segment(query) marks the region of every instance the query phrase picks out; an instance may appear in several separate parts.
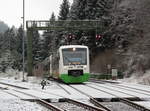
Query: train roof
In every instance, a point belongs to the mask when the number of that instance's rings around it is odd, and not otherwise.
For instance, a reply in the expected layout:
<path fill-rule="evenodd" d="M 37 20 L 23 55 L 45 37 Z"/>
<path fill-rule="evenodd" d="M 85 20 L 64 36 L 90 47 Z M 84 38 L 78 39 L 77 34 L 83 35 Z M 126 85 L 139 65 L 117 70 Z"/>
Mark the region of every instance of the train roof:
<path fill-rule="evenodd" d="M 66 45 L 64 46 L 60 46 L 59 50 L 60 49 L 69 48 L 75 48 L 73 47 L 80 48 L 89 48 L 87 46 L 79 45 Z"/>

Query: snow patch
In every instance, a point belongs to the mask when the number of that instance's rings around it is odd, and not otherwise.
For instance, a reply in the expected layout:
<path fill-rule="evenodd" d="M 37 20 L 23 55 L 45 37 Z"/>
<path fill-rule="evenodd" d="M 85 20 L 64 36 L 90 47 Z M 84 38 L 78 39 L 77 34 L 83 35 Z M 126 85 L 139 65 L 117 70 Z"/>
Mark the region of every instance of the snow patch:
<path fill-rule="evenodd" d="M 36 103 L 35 102 L 23 101 L 19 99 L 0 99 L 0 110 L 3 111 L 48 111 L 48 109 L 47 109 L 43 107 L 42 107 Z"/>
<path fill-rule="evenodd" d="M 139 72 L 135 73 L 134 72 L 130 78 L 126 78 L 122 81 L 132 83 L 137 83 L 146 85 L 150 85 L 150 70 L 147 70 L 144 74 L 143 76 L 136 76 L 140 74 L 136 74 Z"/>

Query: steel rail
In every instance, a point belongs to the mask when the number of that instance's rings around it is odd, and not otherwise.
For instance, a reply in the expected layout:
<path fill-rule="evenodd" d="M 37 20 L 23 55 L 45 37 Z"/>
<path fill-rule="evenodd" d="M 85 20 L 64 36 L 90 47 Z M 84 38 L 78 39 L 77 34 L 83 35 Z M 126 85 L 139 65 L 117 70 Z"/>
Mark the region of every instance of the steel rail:
<path fill-rule="evenodd" d="M 112 94 L 106 91 L 101 90 L 97 88 L 87 85 L 87 86 L 95 89 L 109 94 L 116 97 L 122 102 L 135 108 L 141 111 L 150 111 L 150 109 L 147 108 L 138 104 L 123 98 L 121 98 L 114 94 Z M 114 89 L 106 88 L 105 86 L 105 88 L 110 90 L 114 90 Z M 104 86 L 102 86 L 96 85 L 99 87 L 103 87 L 104 89 Z M 125 94 L 128 94 L 120 91 L 119 91 L 117 91 Z M 140 98 L 138 97 L 132 95 L 133 97 Z M 130 93 L 129 95 L 131 95 Z M 116 91 L 117 90 L 115 90 L 115 91 Z"/>
<path fill-rule="evenodd" d="M 48 102 L 37 97 L 30 94 L 28 94 L 24 92 L 13 89 L 14 91 L 19 92 L 32 97 L 36 99 L 34 100 L 41 104 L 45 106 L 53 111 L 65 111 L 56 106 L 51 104 Z"/>
<path fill-rule="evenodd" d="M 30 96 L 36 99 L 33 101 L 35 101 L 50 109 L 53 111 L 65 111 L 51 104 L 50 103 L 38 98 L 37 97 L 30 94 L 28 94 L 24 92 L 13 89 L 11 90 L 13 90 L 20 93 Z M 4 92 L 14 96 L 20 99 L 22 99 L 22 98 L 15 94 L 2 90 Z M 23 98 L 23 100 L 24 100 L 24 99 Z"/>
<path fill-rule="evenodd" d="M 61 84 L 56 83 L 59 87 L 63 89 L 67 94 L 71 95 L 71 93 L 65 89 L 65 88 L 60 85 Z"/>
<path fill-rule="evenodd" d="M 58 107 L 54 105 L 49 103 L 50 102 L 47 102 L 44 100 L 37 98 L 37 97 L 30 94 L 28 94 L 24 92 L 13 89 L 11 89 L 17 92 L 22 93 L 26 95 L 31 96 L 37 100 L 33 100 L 35 101 L 50 109 L 53 111 L 64 111 L 64 110 L 63 110 Z M 94 107 L 80 102 L 72 99 L 65 98 L 65 100 L 69 103 L 76 105 L 80 107 L 82 107 L 91 111 L 105 111 L 99 108 Z M 5 91 L 1 90 L 4 92 L 14 96 L 20 99 L 22 98 L 20 97 L 15 94 L 10 93 L 10 92 Z M 65 111 L 68 111 L 66 109 Z"/>
<path fill-rule="evenodd" d="M 25 87 L 14 85 L 8 83 L 0 82 L 0 84 L 11 86 L 16 88 L 25 89 L 30 89 Z"/>
<path fill-rule="evenodd" d="M 90 101 L 93 101 L 94 99 L 94 102 L 92 102 L 95 106 L 103 108 L 103 111 L 112 111 L 110 109 L 101 104 L 91 96 L 82 91 L 77 89 L 77 88 L 74 87 L 69 85 L 69 86 L 82 94 L 83 94 L 90 98 Z"/>
<path fill-rule="evenodd" d="M 92 78 L 90 78 L 89 81 L 97 83 L 111 83 L 118 84 L 120 82 L 114 81 L 103 80 Z"/>
<path fill-rule="evenodd" d="M 150 94 L 146 94 L 149 93 L 150 93 L 150 91 L 142 89 L 140 89 L 132 87 L 121 85 L 117 83 L 118 84 L 106 84 L 110 86 L 110 85 L 113 86 L 118 87 L 122 89 L 123 89 L 134 92 L 141 94 L 148 95 L 146 96 L 150 96 Z M 114 83 L 116 82 L 104 81 L 97 81 L 95 82 L 94 80 L 91 82 L 100 83 Z M 97 79 L 96 78 L 96 80 L 97 80 Z M 135 92 L 135 90 L 136 90 L 136 91 Z M 141 91 L 143 92 L 140 92 Z"/>
<path fill-rule="evenodd" d="M 109 86 L 114 86 L 118 88 L 126 90 L 137 93 L 145 95 L 150 96 L 150 93 L 150 92 L 146 91 L 140 92 L 138 92 L 143 90 L 139 90 L 135 88 L 130 88 L 125 86 L 117 85 L 119 84 L 113 85 L 114 84 L 109 84 Z M 149 94 L 147 94 L 148 92 Z"/>
<path fill-rule="evenodd" d="M 101 107 L 107 111 L 111 111 L 111 110 L 107 108 L 99 102 L 96 100 L 92 98 L 90 98 L 91 104 L 92 102 L 95 106 L 100 107 Z"/>
<path fill-rule="evenodd" d="M 8 92 L 6 90 L 0 90 L 15 97 L 13 96 L 18 98 L 21 99 L 21 97 L 18 96 L 17 94 L 13 94 L 13 93 Z M 8 89 L 7 89 L 8 90 Z"/>
<path fill-rule="evenodd" d="M 119 98 L 121 102 L 122 102 L 129 105 L 130 106 L 131 106 L 141 111 L 150 111 L 150 109 L 147 108 L 138 104 L 128 100 L 127 99 Z"/>
<path fill-rule="evenodd" d="M 129 88 L 141 91 L 145 92 L 150 93 L 150 91 L 142 89 L 135 88 L 128 86 L 126 86 L 118 84 L 116 85 L 119 86 Z"/>
<path fill-rule="evenodd" d="M 85 109 L 89 109 L 91 111 L 95 110 L 94 111 L 96 110 L 97 111 L 103 111 L 105 110 L 95 107 L 91 106 L 87 104 L 85 104 L 81 102 L 74 100 L 70 98 L 67 98 L 63 96 L 55 94 L 42 91 L 41 92 L 54 95 L 65 98 L 64 100 L 69 103 L 75 104 L 75 105 L 84 107 Z M 64 90 L 64 88 L 67 93 L 68 91 L 68 94 L 72 94 L 70 92 L 65 89 L 65 88 L 58 84 L 59 83 L 53 82 L 56 84 L 61 88 Z M 38 91 L 40 91 L 39 89 Z M 67 86 L 68 86 L 68 85 L 67 84 Z M 70 86 L 69 85 L 69 87 L 70 87 Z"/>
<path fill-rule="evenodd" d="M 102 86 L 101 86 L 97 84 L 98 85 L 94 84 L 95 86 L 102 87 L 106 89 L 116 91 L 123 94 L 129 95 L 137 98 L 140 98 L 136 96 L 135 95 L 126 93 L 126 92 L 115 90 L 115 89 Z M 92 86 L 86 84 L 86 86 L 97 90 L 100 91 L 104 92 L 111 95 L 116 97 L 119 98 L 121 98 L 116 95 L 108 92 L 100 89 L 98 88 L 96 88 Z"/>
<path fill-rule="evenodd" d="M 49 103 L 50 102 L 47 102 L 41 99 L 40 99 L 36 100 L 36 101 L 42 104 L 46 107 L 52 110 L 53 111 L 63 111 L 65 110 L 61 109 L 54 105 Z"/>
<path fill-rule="evenodd" d="M 66 98 L 66 101 L 72 104 L 74 104 L 80 107 L 82 107 L 91 111 L 104 111 L 104 109 L 99 109 L 101 108 L 90 106 L 92 105 L 85 104 L 81 102 L 71 99 Z"/>
<path fill-rule="evenodd" d="M 52 78 L 50 79 L 55 80 L 55 81 L 53 81 L 57 86 L 64 90 L 67 94 L 71 95 L 72 94 L 58 83 L 56 82 L 54 82 L 59 80 L 58 79 Z"/>

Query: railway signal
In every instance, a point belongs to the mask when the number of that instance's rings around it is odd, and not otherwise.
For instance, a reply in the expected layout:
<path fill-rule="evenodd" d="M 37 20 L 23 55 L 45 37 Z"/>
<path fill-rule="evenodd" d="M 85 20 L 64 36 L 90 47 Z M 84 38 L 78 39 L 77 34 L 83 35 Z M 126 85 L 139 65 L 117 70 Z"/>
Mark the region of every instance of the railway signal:
<path fill-rule="evenodd" d="M 96 34 L 96 44 L 98 47 L 102 46 L 102 35 L 98 34 Z"/>
<path fill-rule="evenodd" d="M 69 33 L 67 38 L 68 44 L 70 44 L 74 41 L 72 40 L 75 40 L 75 35 L 71 33 Z"/>
<path fill-rule="evenodd" d="M 69 44 L 71 43 L 72 39 L 72 35 L 73 34 L 69 33 L 67 40 Z"/>
<path fill-rule="evenodd" d="M 96 40 L 100 40 L 102 36 L 99 34 L 96 35 Z"/>

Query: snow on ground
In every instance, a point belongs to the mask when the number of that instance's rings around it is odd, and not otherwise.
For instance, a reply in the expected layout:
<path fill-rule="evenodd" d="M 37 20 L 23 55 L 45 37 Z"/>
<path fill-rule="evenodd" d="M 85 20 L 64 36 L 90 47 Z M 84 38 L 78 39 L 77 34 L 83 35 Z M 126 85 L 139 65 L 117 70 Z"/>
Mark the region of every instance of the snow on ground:
<path fill-rule="evenodd" d="M 16 97 L 12 95 L 12 96 L 6 92 L 2 90 L 0 90 L 0 100 L 3 99 L 17 99 L 17 97 Z"/>
<path fill-rule="evenodd" d="M 40 105 L 34 102 L 25 101 L 18 99 L 0 99 L 0 111 L 51 111 L 49 110 L 44 107 L 43 107 Z"/>
<path fill-rule="evenodd" d="M 71 94 L 72 95 L 67 94 L 69 95 L 66 94 L 65 90 L 64 90 L 54 82 L 47 81 L 50 83 L 46 85 L 44 90 L 41 89 L 40 81 L 41 83 L 42 79 L 43 78 L 39 78 L 33 77 L 27 78 L 25 77 L 27 81 L 26 82 L 22 82 L 22 72 L 18 72 L 13 70 L 10 70 L 6 72 L 8 73 L 1 73 L 0 76 L 0 82 L 2 82 L 15 85 L 22 87 L 28 88 L 31 90 L 23 90 L 23 92 L 27 92 L 29 94 L 34 94 L 36 97 L 37 95 L 40 96 L 42 98 L 46 98 L 46 99 L 50 98 L 52 102 L 57 102 L 58 98 L 68 98 L 66 97 L 70 98 L 75 97 L 76 99 L 80 99 L 84 96 L 82 94 L 78 94 L 80 93 L 73 95 L 74 91 L 72 89 Z M 2 85 L 0 83 L 0 87 L 3 88 L 10 89 L 8 90 L 3 90 L 5 91 L 4 93 L 1 89 L 0 92 L 0 105 L 4 107 L 0 107 L 0 111 L 47 111 L 47 109 L 45 109 L 38 104 L 37 104 L 33 102 L 25 101 L 18 99 L 21 98 L 25 98 L 31 99 L 26 96 L 28 95 L 24 96 L 22 95 L 24 94 L 19 94 L 19 92 L 15 92 L 13 89 L 12 91 L 10 86 Z M 13 95 L 9 95 L 9 93 L 13 93 L 15 96 L 13 97 Z M 12 75 L 11 76 L 11 71 L 14 74 Z M 5 96 L 8 98 L 3 98 Z M 64 87 L 66 87 L 65 84 Z M 18 90 L 20 89 L 15 89 Z M 16 96 L 17 94 L 17 97 L 15 97 Z M 86 98 L 85 95 L 84 97 Z M 17 98 L 18 97 L 20 98 Z"/>
<path fill-rule="evenodd" d="M 141 75 L 137 73 L 131 74 L 133 75 L 129 78 L 126 78 L 121 81 L 131 83 L 136 83 L 141 84 L 150 85 L 150 70 L 149 70 L 147 71 L 141 76 L 138 75 Z"/>
<path fill-rule="evenodd" d="M 136 103 L 146 107 L 150 109 L 150 101 L 139 101 L 141 102 L 137 101 L 139 102 L 134 102 Z"/>
<path fill-rule="evenodd" d="M 89 99 L 84 95 L 84 96 L 80 93 L 75 92 L 73 89 L 69 89 L 71 94 L 67 94 L 67 92 L 61 88 L 62 87 L 67 90 L 70 88 L 67 85 L 63 84 L 61 86 L 61 87 L 57 85 L 57 83 L 53 82 L 49 82 L 43 91 L 41 88 L 41 87 L 40 83 L 42 79 L 43 78 L 35 78 L 35 77 L 27 79 L 25 75 L 25 80 L 26 78 L 27 82 L 22 82 L 22 72 L 15 71 L 11 70 L 10 70 L 5 74 L 1 73 L 0 76 L 0 82 L 3 82 L 20 86 L 25 87 L 30 89 L 31 90 L 26 90 L 23 92 L 33 93 L 33 91 L 35 95 L 43 95 L 40 97 L 47 98 L 45 97 L 56 98 L 64 98 L 64 97 L 68 98 L 72 98 L 77 100 L 86 101 Z M 0 89 L 0 111 L 17 111 L 47 111 L 47 109 L 46 109 L 40 105 L 34 102 L 24 101 L 16 97 L 12 97 L 12 95 L 8 95 L 10 94 L 6 92 L 9 91 L 9 90 L 6 90 Z M 77 86 L 80 86 L 81 89 L 83 89 L 90 94 L 94 95 L 99 98 L 100 96 L 104 96 L 104 95 L 108 97 L 109 95 L 102 92 L 101 93 L 95 90 L 94 92 L 91 92 L 90 88 L 81 87 L 80 85 L 72 85 L 73 86 L 77 88 L 80 88 Z M 132 79 L 130 78 L 134 84 L 132 83 L 133 85 L 138 82 L 134 82 L 138 79 L 132 78 L 134 79 Z M 150 102 L 143 102 L 139 104 L 149 105 Z M 118 80 L 121 84 L 121 82 L 125 83 L 127 80 L 123 79 L 125 80 Z M 140 85 L 144 88 L 149 87 L 145 85 Z M 0 84 L 0 87 L 5 87 Z M 19 96 L 19 92 L 17 95 Z M 141 86 L 136 85 L 139 87 Z M 13 75 L 10 74 L 13 73 Z M 111 95 L 110 99 L 112 97 Z M 9 85 L 8 88 L 9 89 Z M 12 92 L 14 91 L 12 91 L 10 90 Z M 109 91 L 110 93 L 110 90 Z"/>
<path fill-rule="evenodd" d="M 26 101 L 22 100 L 15 96 L 8 94 L 14 92 L 11 90 L 2 89 L 7 87 L 5 86 L 0 84 L 0 111 L 50 111 L 50 110 L 46 108 L 35 102 Z M 18 85 L 24 87 L 30 88 L 41 87 L 40 84 L 35 83 L 35 81 L 31 82 L 22 82 L 22 72 L 20 72 L 12 70 L 7 70 L 7 72 L 5 73 L 0 73 L 0 81 L 3 82 L 11 84 L 11 83 L 15 85 Z M 18 97 L 19 95 L 20 94 L 15 92 Z M 9 89 L 9 85 L 7 88 Z"/>

